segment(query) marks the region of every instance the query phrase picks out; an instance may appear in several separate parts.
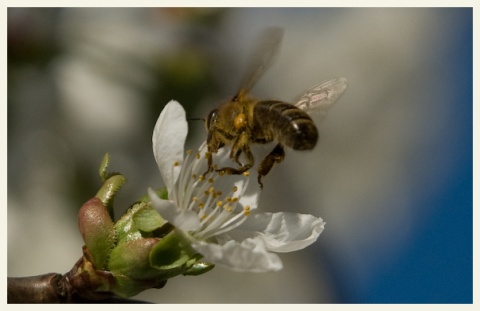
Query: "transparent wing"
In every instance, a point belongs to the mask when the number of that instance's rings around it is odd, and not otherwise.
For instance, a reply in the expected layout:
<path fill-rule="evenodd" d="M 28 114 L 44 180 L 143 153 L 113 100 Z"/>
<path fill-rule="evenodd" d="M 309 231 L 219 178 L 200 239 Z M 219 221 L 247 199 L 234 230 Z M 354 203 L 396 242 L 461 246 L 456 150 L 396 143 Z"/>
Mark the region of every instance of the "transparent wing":
<path fill-rule="evenodd" d="M 292 104 L 301 109 L 308 112 L 318 112 L 323 115 L 325 114 L 327 109 L 343 94 L 346 88 L 347 84 L 347 80 L 344 78 L 337 78 L 328 81 L 317 84 L 308 89 L 301 95 L 294 100 Z"/>
<path fill-rule="evenodd" d="M 246 93 L 255 85 L 266 70 L 270 68 L 273 63 L 273 61 L 278 52 L 282 42 L 284 32 L 283 28 L 277 27 L 272 27 L 264 30 L 257 40 L 253 53 L 250 57 L 250 63 L 249 63 L 243 80 L 237 94 L 241 92 Z"/>

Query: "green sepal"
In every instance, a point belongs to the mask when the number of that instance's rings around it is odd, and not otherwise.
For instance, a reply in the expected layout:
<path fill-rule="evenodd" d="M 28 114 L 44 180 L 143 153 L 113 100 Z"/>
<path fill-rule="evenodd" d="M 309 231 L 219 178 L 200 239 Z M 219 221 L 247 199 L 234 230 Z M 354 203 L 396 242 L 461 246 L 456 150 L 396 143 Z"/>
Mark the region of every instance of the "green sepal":
<path fill-rule="evenodd" d="M 99 198 L 93 197 L 80 208 L 78 215 L 78 224 L 80 232 L 91 257 L 90 259 L 97 269 L 104 269 L 106 266 L 108 258 L 115 244 L 116 238 L 114 224 L 104 205 Z"/>
<path fill-rule="evenodd" d="M 196 262 L 186 271 L 181 274 L 186 275 L 197 276 L 203 274 L 213 269 L 215 266 L 214 264 L 203 262 Z"/>
<path fill-rule="evenodd" d="M 196 251 L 191 248 L 189 241 L 176 231 L 172 231 L 160 240 L 151 251 L 150 256 L 150 264 L 154 267 L 160 270 L 167 270 L 179 268 L 184 265 L 196 255 Z M 193 264 L 195 259 L 190 263 Z"/>

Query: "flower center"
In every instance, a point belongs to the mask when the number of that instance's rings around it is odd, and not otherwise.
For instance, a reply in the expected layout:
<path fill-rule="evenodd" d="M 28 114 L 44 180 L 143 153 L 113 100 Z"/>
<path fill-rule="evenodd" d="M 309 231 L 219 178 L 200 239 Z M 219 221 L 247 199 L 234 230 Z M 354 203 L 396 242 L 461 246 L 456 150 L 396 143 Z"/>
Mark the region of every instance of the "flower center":
<path fill-rule="evenodd" d="M 181 168 L 171 199 L 175 201 L 178 207 L 188 209 L 194 212 L 198 215 L 201 225 L 199 229 L 194 232 L 190 232 L 191 235 L 199 239 L 207 239 L 229 231 L 237 227 L 245 221 L 250 214 L 250 205 L 243 206 L 240 199 L 245 192 L 249 183 L 249 173 L 247 172 L 242 175 L 237 175 L 236 181 L 232 184 L 232 175 L 223 175 L 215 171 L 207 173 L 204 177 L 203 173 L 207 165 L 205 154 L 202 156 L 200 152 L 206 149 L 205 143 L 199 148 L 199 152 L 193 156 L 191 151 L 187 151 L 186 156 Z M 175 162 L 174 167 L 180 165 Z"/>

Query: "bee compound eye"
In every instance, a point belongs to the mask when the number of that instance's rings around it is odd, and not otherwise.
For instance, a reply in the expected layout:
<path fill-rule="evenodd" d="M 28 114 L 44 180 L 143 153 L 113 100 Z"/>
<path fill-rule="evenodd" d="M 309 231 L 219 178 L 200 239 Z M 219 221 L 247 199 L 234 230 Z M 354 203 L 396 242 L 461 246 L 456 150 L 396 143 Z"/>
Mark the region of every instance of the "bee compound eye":
<path fill-rule="evenodd" d="M 206 126 L 208 130 L 216 120 L 217 118 L 218 113 L 218 109 L 213 109 L 209 114 L 206 120 Z"/>

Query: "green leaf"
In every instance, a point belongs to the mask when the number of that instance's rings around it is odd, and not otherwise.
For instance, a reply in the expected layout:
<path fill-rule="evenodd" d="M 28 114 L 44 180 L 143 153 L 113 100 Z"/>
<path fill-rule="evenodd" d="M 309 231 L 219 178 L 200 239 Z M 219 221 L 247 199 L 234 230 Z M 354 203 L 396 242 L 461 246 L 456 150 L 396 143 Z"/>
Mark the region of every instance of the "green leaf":
<path fill-rule="evenodd" d="M 104 269 L 106 266 L 107 260 L 114 246 L 116 239 L 114 224 L 104 205 L 99 198 L 95 197 L 85 203 L 80 209 L 78 215 L 78 225 L 82 236 L 92 258 L 90 259 L 97 269 Z"/>
<path fill-rule="evenodd" d="M 163 219 L 160 215 L 155 209 L 148 205 L 134 213 L 132 217 L 133 217 L 133 221 L 138 229 L 144 232 L 151 232 L 161 227 L 167 223 L 167 221 Z"/>
<path fill-rule="evenodd" d="M 162 273 L 151 266 L 149 258 L 151 250 L 160 240 L 156 238 L 142 238 L 140 239 L 128 241 L 119 245 L 112 251 L 108 264 L 109 271 L 115 276 L 124 275 L 136 280 L 149 279 L 153 279 L 157 275 L 161 275 Z"/>
<path fill-rule="evenodd" d="M 96 195 L 104 204 L 112 218 L 114 218 L 113 209 L 113 200 L 116 193 L 125 182 L 125 177 L 122 175 L 113 175 L 105 181 L 100 189 Z"/>
<path fill-rule="evenodd" d="M 135 204 L 125 212 L 119 220 L 115 224 L 115 228 L 117 235 L 117 243 L 120 244 L 133 239 L 138 239 L 142 237 L 142 234 L 137 227 L 133 219 L 133 217 L 138 211 L 148 207 L 148 204 L 144 202 L 140 202 Z"/>
<path fill-rule="evenodd" d="M 102 182 L 106 182 L 105 181 L 107 178 L 107 169 L 109 162 L 109 155 L 110 154 L 106 153 L 103 158 L 99 168 L 99 174 L 101 178 Z"/>

